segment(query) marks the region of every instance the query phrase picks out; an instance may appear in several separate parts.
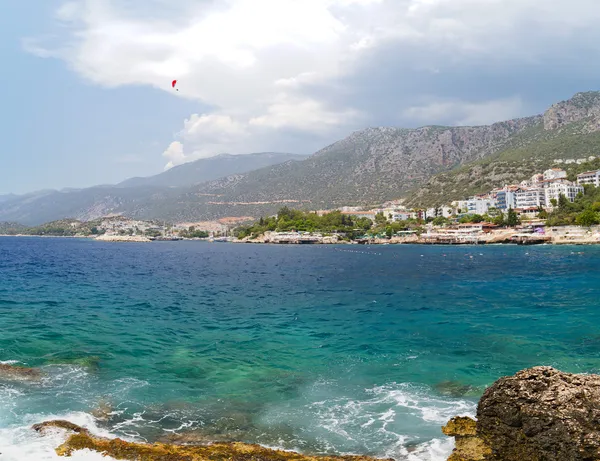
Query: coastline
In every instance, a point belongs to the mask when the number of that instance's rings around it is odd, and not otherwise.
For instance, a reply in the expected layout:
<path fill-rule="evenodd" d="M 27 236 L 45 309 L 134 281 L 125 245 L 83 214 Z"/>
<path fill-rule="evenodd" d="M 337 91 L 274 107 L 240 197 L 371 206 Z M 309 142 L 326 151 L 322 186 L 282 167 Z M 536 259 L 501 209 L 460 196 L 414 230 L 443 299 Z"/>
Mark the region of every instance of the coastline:
<path fill-rule="evenodd" d="M 346 241 L 315 242 L 310 244 L 285 242 L 286 243 L 257 240 L 236 240 L 228 242 L 211 242 L 207 240 L 193 239 L 184 238 L 179 241 L 193 241 L 207 243 L 220 243 L 266 245 L 298 245 L 302 246 L 337 245 L 413 245 L 436 246 L 482 246 L 499 245 L 520 246 L 543 245 L 574 246 L 591 246 L 600 245 L 600 240 L 585 239 L 579 240 L 551 240 L 539 243 L 519 243 L 507 240 L 499 241 L 491 241 L 483 240 L 476 242 L 455 242 L 451 243 L 437 242 L 430 242 L 417 239 L 408 241 L 395 239 L 372 239 L 366 242 Z M 39 235 L 20 235 L 0 234 L 0 238 L 20 238 L 69 239 L 84 239 L 102 242 L 127 243 L 153 243 L 153 240 L 142 238 L 128 238 L 125 236 L 115 236 L 109 239 L 100 239 L 93 236 L 61 236 Z"/>
<path fill-rule="evenodd" d="M 438 245 L 442 246 L 455 245 L 563 245 L 600 245 L 600 230 L 575 226 L 557 227 L 546 233 L 524 232 L 518 229 L 510 229 L 494 230 L 490 232 L 474 232 L 454 233 L 448 232 L 443 229 L 433 229 L 419 235 L 415 234 L 407 236 L 393 236 L 389 238 L 375 237 L 365 237 L 352 240 L 336 235 L 325 235 L 318 233 L 269 232 L 253 238 L 219 240 L 177 237 L 177 241 L 199 241 L 213 243 L 243 243 L 273 245 L 402 245 L 410 244 L 419 245 Z M 164 240 L 151 238 L 141 235 L 43 235 L 21 234 L 0 234 L 1 237 L 58 238 L 95 240 L 101 242 L 126 242 L 143 243 L 158 242 Z"/>

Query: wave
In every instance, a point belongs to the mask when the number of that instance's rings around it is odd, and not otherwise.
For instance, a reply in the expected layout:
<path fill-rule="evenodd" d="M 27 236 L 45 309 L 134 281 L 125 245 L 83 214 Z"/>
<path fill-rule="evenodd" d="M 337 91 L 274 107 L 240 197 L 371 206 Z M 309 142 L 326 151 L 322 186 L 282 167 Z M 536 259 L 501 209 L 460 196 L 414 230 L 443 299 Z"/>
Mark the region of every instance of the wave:
<path fill-rule="evenodd" d="M 314 440 L 310 448 L 322 454 L 360 454 L 406 461 L 445 461 L 453 449 L 453 439 L 441 435 L 441 426 L 454 416 L 474 416 L 476 403 L 468 400 L 436 396 L 429 387 L 402 383 L 393 383 L 352 392 L 353 397 L 343 396 L 343 392 L 334 381 L 320 381 L 303 393 L 305 402 L 303 406 L 288 402 L 284 405 L 271 408 L 263 417 L 263 423 L 270 426 L 287 425 L 303 428 L 303 438 Z M 288 442 L 280 444 L 281 448 L 290 449 L 296 448 Z"/>
<path fill-rule="evenodd" d="M 0 428 L 0 451 L 3 461 L 56 461 L 65 459 L 56 454 L 55 450 L 66 438 L 66 433 L 61 430 L 49 430 L 43 436 L 32 430 L 31 426 L 42 421 L 57 419 L 64 419 L 89 429 L 92 433 L 102 436 L 111 437 L 111 435 L 97 426 L 94 419 L 91 415 L 80 412 L 74 412 L 65 414 L 53 415 L 39 414 L 26 416 L 23 420 L 23 424 L 4 428 Z M 70 459 L 82 461 L 113 461 L 115 458 L 103 456 L 99 453 L 88 450 L 82 450 L 74 453 Z"/>
<path fill-rule="evenodd" d="M 428 387 L 404 383 L 394 383 L 366 388 L 349 387 L 339 380 L 322 380 L 304 385 L 296 397 L 280 402 L 264 402 L 257 407 L 250 405 L 245 409 L 236 403 L 234 414 L 227 405 L 216 402 L 206 405 L 180 405 L 170 406 L 168 402 L 146 405 L 129 392 L 149 386 L 148 382 L 132 378 L 121 378 L 102 383 L 84 368 L 71 365 L 51 365 L 42 367 L 46 376 L 38 383 L 0 383 L 0 452 L 4 461 L 35 461 L 60 460 L 54 449 L 64 441 L 65 433 L 59 430 L 42 437 L 30 428 L 33 424 L 54 419 L 65 419 L 88 429 L 98 436 L 150 443 L 161 437 L 198 431 L 206 437 L 234 435 L 247 442 L 258 443 L 267 447 L 313 454 L 360 454 L 406 461 L 445 461 L 453 449 L 453 440 L 442 435 L 439 428 L 455 415 L 474 416 L 475 402 L 464 399 L 439 396 Z M 94 418 L 92 409 L 101 395 L 116 403 L 108 420 L 100 421 Z M 91 451 L 76 452 L 75 460 L 111 460 Z"/>

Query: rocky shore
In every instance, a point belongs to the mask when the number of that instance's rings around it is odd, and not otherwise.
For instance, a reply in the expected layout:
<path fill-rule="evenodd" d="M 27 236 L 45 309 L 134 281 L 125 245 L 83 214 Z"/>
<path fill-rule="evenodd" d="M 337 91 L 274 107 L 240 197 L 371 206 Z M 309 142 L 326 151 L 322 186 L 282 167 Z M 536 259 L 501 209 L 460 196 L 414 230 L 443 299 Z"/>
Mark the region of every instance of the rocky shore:
<path fill-rule="evenodd" d="M 455 448 L 447 461 L 600 461 L 600 375 L 569 374 L 547 366 L 529 368 L 498 380 L 483 393 L 477 408 L 476 420 L 466 417 L 453 417 L 442 429 L 443 433 L 455 439 Z M 376 461 L 368 456 L 314 456 L 272 449 L 253 444 L 186 437 L 166 443 L 138 443 L 96 436 L 87 429 L 67 421 L 55 420 L 33 425 L 32 429 L 42 436 L 49 432 L 64 431 L 66 438 L 55 450 L 58 455 L 68 457 L 79 450 L 92 450 L 119 460 L 205 461 Z M 14 379 L 37 379 L 39 371 L 32 369 L 6 365 L 0 368 L 0 373 Z"/>
<path fill-rule="evenodd" d="M 95 240 L 99 241 L 116 242 L 151 242 L 151 240 L 146 237 L 142 236 L 131 236 L 109 235 L 102 235 L 95 238 Z"/>
<path fill-rule="evenodd" d="M 58 429 L 66 431 L 69 435 L 65 442 L 55 449 L 56 453 L 60 456 L 69 457 L 78 450 L 91 450 L 119 460 L 170 461 L 337 461 L 377 461 L 373 458 L 364 456 L 307 456 L 295 452 L 278 450 L 266 448 L 259 445 L 235 442 L 227 443 L 216 443 L 200 445 L 181 445 L 157 443 L 153 444 L 128 442 L 120 439 L 108 439 L 92 435 L 88 430 L 67 421 L 59 420 L 54 420 L 34 425 L 32 429 L 42 434 Z"/>
<path fill-rule="evenodd" d="M 501 378 L 485 391 L 478 404 L 476 421 L 466 417 L 453 418 L 442 430 L 447 435 L 455 437 L 456 448 L 447 461 L 600 461 L 600 375 L 580 375 L 565 373 L 550 367 L 536 367 L 521 371 L 513 376 Z"/>

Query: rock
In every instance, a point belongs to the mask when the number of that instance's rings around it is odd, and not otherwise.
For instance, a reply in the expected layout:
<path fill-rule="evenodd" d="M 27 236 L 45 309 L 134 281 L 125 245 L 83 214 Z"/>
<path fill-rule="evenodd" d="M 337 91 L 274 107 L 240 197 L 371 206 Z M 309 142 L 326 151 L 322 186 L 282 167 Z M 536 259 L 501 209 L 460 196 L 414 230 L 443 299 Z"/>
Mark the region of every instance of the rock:
<path fill-rule="evenodd" d="M 198 429 L 184 432 L 182 433 L 172 433 L 164 436 L 158 439 L 158 442 L 163 443 L 177 445 L 207 445 L 218 442 L 230 442 L 239 441 L 239 439 L 232 435 L 228 434 L 213 433 Z"/>
<path fill-rule="evenodd" d="M 95 240 L 109 242 L 152 242 L 149 238 L 142 236 L 108 235 L 104 234 L 95 238 Z"/>
<path fill-rule="evenodd" d="M 555 130 L 576 122 L 583 122 L 583 132 L 593 132 L 598 130 L 598 122 L 600 118 L 600 93 L 596 92 L 585 92 L 575 94 L 571 99 L 554 104 L 543 114 L 544 130 Z"/>
<path fill-rule="evenodd" d="M 64 420 L 53 420 L 33 425 L 32 429 L 38 432 L 44 433 L 48 428 L 57 428 L 66 430 L 71 432 L 80 433 L 88 433 L 88 430 L 68 421 Z"/>
<path fill-rule="evenodd" d="M 93 436 L 86 430 L 66 421 L 50 421 L 36 425 L 34 429 L 41 432 L 45 429 L 51 427 L 62 428 L 74 433 L 61 445 L 55 450 L 58 455 L 67 457 L 79 450 L 88 449 L 119 460 L 170 461 L 375 461 L 374 458 L 359 456 L 328 456 L 318 457 L 302 455 L 294 452 L 268 449 L 258 445 L 239 443 L 215 443 L 210 445 L 196 446 L 180 446 L 158 443 L 152 444 L 127 442 L 120 439 L 107 439 Z"/>
<path fill-rule="evenodd" d="M 455 417 L 449 421 L 447 425 L 442 428 L 442 432 L 446 435 L 455 437 L 455 448 L 452 454 L 447 461 L 482 461 L 490 458 L 485 458 L 491 454 L 491 450 L 489 446 L 483 438 L 477 437 L 477 431 L 476 422 L 470 418 L 466 417 Z"/>
<path fill-rule="evenodd" d="M 37 369 L 18 366 L 13 365 L 9 364 L 0 364 L 0 379 L 35 381 L 41 379 L 42 375 L 41 371 Z"/>
<path fill-rule="evenodd" d="M 99 370 L 100 366 L 101 358 L 97 356 L 92 356 L 84 355 L 80 356 L 72 355 L 61 356 L 64 354 L 57 354 L 52 356 L 47 359 L 46 363 L 50 364 L 63 365 L 74 365 L 79 367 L 86 368 L 87 370 L 95 372 Z"/>
<path fill-rule="evenodd" d="M 449 460 L 454 461 L 585 461 L 600 460 L 600 375 L 580 375 L 564 373 L 550 367 L 535 367 L 518 372 L 515 376 L 501 378 L 485 391 L 477 407 L 477 423 L 467 418 L 454 418 L 443 429 L 443 433 L 456 437 L 456 448 Z"/>
<path fill-rule="evenodd" d="M 110 402 L 105 400 L 100 400 L 96 408 L 91 411 L 92 416 L 100 421 L 105 421 L 109 420 L 113 412 L 113 407 Z"/>

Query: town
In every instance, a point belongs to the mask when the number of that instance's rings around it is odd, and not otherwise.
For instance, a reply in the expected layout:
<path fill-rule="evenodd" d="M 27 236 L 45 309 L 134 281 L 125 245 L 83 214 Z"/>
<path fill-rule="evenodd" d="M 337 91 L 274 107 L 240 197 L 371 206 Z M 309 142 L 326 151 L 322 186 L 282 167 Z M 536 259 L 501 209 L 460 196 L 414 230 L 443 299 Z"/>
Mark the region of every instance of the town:
<path fill-rule="evenodd" d="M 134 241 L 138 242 L 192 240 L 216 242 L 294 244 L 319 244 L 338 243 L 365 244 L 416 243 L 420 244 L 553 243 L 600 243 L 600 170 L 589 171 L 578 174 L 572 182 L 565 170 L 555 167 L 534 175 L 518 184 L 508 184 L 483 194 L 425 209 L 405 207 L 402 200 L 389 201 L 376 207 L 343 206 L 335 209 L 311 211 L 290 210 L 286 206 L 276 214 L 259 219 L 252 217 L 229 217 L 214 221 L 173 223 L 131 219 L 120 215 L 108 216 L 94 221 L 62 220 L 30 228 L 4 228 L 0 233 L 7 235 L 21 235 L 87 237 L 103 241 Z"/>
<path fill-rule="evenodd" d="M 402 201 L 387 202 L 380 207 L 369 209 L 347 206 L 338 209 L 342 215 L 356 220 L 365 219 L 377 225 L 348 240 L 347 233 L 318 233 L 292 229 L 283 231 L 269 230 L 259 235 L 242 234 L 242 241 L 266 243 L 337 243 L 349 240 L 352 243 L 408 243 L 441 244 L 516 243 L 526 244 L 539 243 L 600 243 L 600 218 L 596 209 L 592 210 L 590 219 L 572 223 L 549 222 L 548 217 L 582 198 L 586 187 L 600 188 L 600 170 L 585 172 L 577 175 L 576 181 L 569 181 L 566 170 L 551 168 L 519 183 L 506 185 L 483 194 L 426 209 L 410 209 L 402 205 Z M 320 210 L 315 213 L 319 216 L 325 216 L 337 210 Z M 401 229 L 389 225 L 395 223 L 403 224 Z M 593 205 L 600 209 L 600 201 Z"/>

